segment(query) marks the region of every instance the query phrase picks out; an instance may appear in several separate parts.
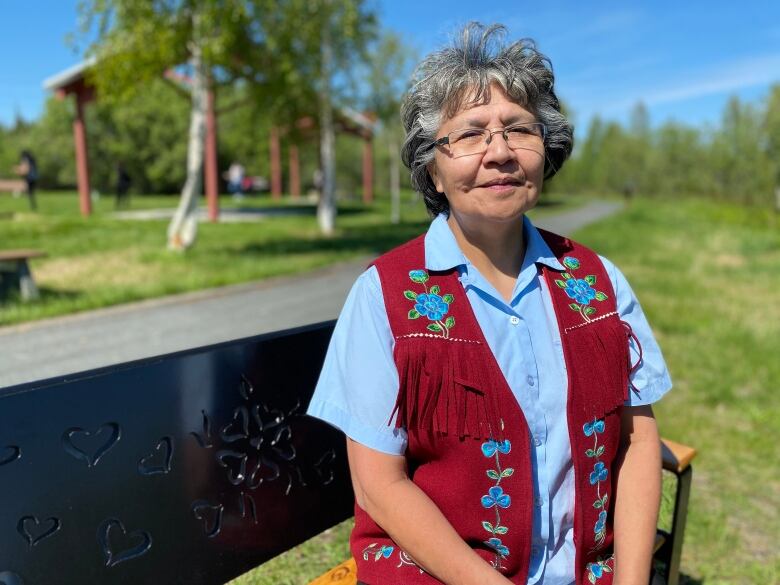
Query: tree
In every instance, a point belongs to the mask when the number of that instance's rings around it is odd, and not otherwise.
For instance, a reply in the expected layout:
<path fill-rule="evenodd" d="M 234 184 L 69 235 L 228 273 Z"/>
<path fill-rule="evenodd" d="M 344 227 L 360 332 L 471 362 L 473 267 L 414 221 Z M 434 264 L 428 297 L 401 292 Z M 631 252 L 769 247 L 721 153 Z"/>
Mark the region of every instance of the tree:
<path fill-rule="evenodd" d="M 391 222 L 397 224 L 400 220 L 400 137 L 401 127 L 400 112 L 401 98 L 410 77 L 414 52 L 406 46 L 398 35 L 390 31 L 385 31 L 378 40 L 373 48 L 372 57 L 369 61 L 367 76 L 369 93 L 366 99 L 366 107 L 377 116 L 382 125 L 383 135 L 387 142 L 389 158 L 389 178 L 391 198 Z"/>
<path fill-rule="evenodd" d="M 186 180 L 182 189 L 180 204 L 168 228 L 168 246 L 172 249 L 186 249 L 194 243 L 197 231 L 196 206 L 201 189 L 206 111 L 209 92 L 216 92 L 219 87 L 231 86 L 240 78 L 247 82 L 254 107 L 263 107 L 289 120 L 302 111 L 310 114 L 323 88 L 308 80 L 332 75 L 322 51 L 323 39 L 328 39 L 335 63 L 345 62 L 349 54 L 363 42 L 364 32 L 373 29 L 373 16 L 363 8 L 363 0 L 321 0 L 314 2 L 299 0 L 82 0 L 80 6 L 85 32 L 97 21 L 99 36 L 89 52 L 98 58 L 92 77 L 101 98 L 114 102 L 126 99 L 172 67 L 189 77 L 190 114 Z M 321 118 L 327 114 L 321 105 Z"/>

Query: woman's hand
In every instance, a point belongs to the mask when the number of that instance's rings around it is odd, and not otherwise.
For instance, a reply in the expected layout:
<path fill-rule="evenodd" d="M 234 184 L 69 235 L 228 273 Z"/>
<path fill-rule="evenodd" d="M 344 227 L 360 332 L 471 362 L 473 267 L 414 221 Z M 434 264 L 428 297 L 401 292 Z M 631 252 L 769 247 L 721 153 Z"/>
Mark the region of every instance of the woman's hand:
<path fill-rule="evenodd" d="M 617 482 L 615 501 L 614 537 L 615 565 L 614 585 L 646 585 L 650 571 L 661 493 L 661 463 L 660 438 L 651 406 L 624 407 L 621 422 L 621 443 L 616 462 Z"/>
<path fill-rule="evenodd" d="M 353 486 L 357 503 L 421 567 L 446 585 L 511 585 L 510 581 L 479 556 L 458 534 L 433 501 L 415 484 L 408 477 L 405 457 L 385 454 L 360 444 L 348 438 L 347 449 Z"/>

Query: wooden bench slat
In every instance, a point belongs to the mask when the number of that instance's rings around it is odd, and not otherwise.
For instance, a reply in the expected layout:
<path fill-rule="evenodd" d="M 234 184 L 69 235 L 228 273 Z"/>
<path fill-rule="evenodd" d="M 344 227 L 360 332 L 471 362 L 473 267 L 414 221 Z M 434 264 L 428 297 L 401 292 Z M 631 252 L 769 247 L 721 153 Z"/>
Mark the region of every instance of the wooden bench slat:
<path fill-rule="evenodd" d="M 685 469 L 689 467 L 692 460 L 697 454 L 696 450 L 689 446 L 685 445 L 666 439 L 662 439 L 662 463 L 663 469 L 676 473 L 682 473 Z"/>
<path fill-rule="evenodd" d="M 0 250 L 0 261 L 11 261 L 29 259 L 48 256 L 45 252 L 37 250 L 25 249 L 21 249 L 19 250 Z"/>
<path fill-rule="evenodd" d="M 356 585 L 357 581 L 356 564 L 354 558 L 350 558 L 309 583 L 309 585 Z"/>

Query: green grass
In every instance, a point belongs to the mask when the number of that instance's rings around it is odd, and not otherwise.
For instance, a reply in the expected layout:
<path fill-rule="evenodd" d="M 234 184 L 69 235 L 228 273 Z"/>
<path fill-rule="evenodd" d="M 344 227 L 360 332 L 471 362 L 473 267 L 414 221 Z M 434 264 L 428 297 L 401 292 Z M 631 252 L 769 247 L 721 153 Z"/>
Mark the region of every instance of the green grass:
<path fill-rule="evenodd" d="M 777 542 L 780 504 L 780 477 L 777 454 L 780 441 L 780 402 L 777 391 L 780 374 L 780 236 L 769 215 L 757 210 L 697 200 L 640 200 L 624 212 L 582 230 L 576 237 L 616 262 L 627 275 L 655 331 L 672 374 L 674 388 L 655 408 L 663 436 L 694 446 L 700 452 L 694 462 L 694 478 L 682 561 L 683 583 L 728 584 L 780 584 L 780 559 Z M 304 584 L 346 558 L 349 521 L 232 582 L 236 585 Z M 671 485 L 666 485 L 662 517 L 668 518 Z"/>
<path fill-rule="evenodd" d="M 292 212 L 287 215 L 278 215 L 257 223 L 200 224 L 197 244 L 185 253 L 168 252 L 165 247 L 167 221 L 124 221 L 112 217 L 114 200 L 103 198 L 96 202 L 94 215 L 85 219 L 79 215 L 76 193 L 43 193 L 39 195 L 39 212 L 30 213 L 26 199 L 0 195 L 0 249 L 32 248 L 46 251 L 48 258 L 32 261 L 32 271 L 41 290 L 41 300 L 25 304 L 14 298 L 0 305 L 0 326 L 166 295 L 302 272 L 337 262 L 382 252 L 424 231 L 428 222 L 423 204 L 407 192 L 403 194 L 402 222 L 396 226 L 389 222 L 389 200 L 380 197 L 374 205 L 365 206 L 358 202 L 340 203 L 336 235 L 330 238 L 321 237 L 317 226 L 315 205 L 311 203 L 272 202 L 268 196 L 247 198 L 240 206 Z M 177 197 L 145 196 L 132 198 L 133 209 L 171 207 L 176 205 Z M 552 199 L 546 200 L 539 213 L 547 213 L 582 203 L 582 199 Z M 222 198 L 223 209 L 237 206 L 230 198 Z"/>

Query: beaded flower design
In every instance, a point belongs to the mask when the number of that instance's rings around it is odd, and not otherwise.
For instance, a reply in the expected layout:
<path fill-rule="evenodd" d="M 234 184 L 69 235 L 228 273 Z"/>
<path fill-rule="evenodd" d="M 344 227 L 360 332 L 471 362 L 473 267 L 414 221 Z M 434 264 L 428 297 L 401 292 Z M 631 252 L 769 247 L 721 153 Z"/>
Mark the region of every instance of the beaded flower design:
<path fill-rule="evenodd" d="M 609 563 L 614 560 L 614 554 L 606 558 L 601 558 L 595 562 L 588 563 L 587 568 L 587 576 L 590 583 L 595 584 L 597 580 L 601 578 L 606 573 L 612 573 L 614 570 L 610 567 Z"/>
<path fill-rule="evenodd" d="M 605 423 L 603 419 L 594 419 L 593 422 L 583 424 L 583 432 L 586 437 L 594 437 L 594 444 L 592 448 L 588 448 L 585 453 L 588 458 L 595 459 L 593 469 L 589 476 L 589 484 L 596 487 L 596 499 L 593 504 L 594 508 L 600 510 L 597 521 L 594 526 L 595 540 L 595 549 L 599 549 L 603 544 L 606 537 L 607 506 L 608 502 L 608 494 L 601 494 L 600 485 L 608 479 L 609 471 L 605 465 L 600 459 L 604 452 L 605 446 L 599 443 L 599 435 L 605 431 Z"/>
<path fill-rule="evenodd" d="M 410 290 L 404 291 L 404 296 L 414 303 L 414 307 L 408 311 L 408 319 L 417 319 L 425 316 L 430 322 L 425 329 L 449 339 L 449 330 L 455 326 L 455 319 L 452 315 L 445 318 L 454 299 L 454 294 L 440 294 L 439 284 L 428 287 L 429 275 L 426 270 L 418 269 L 409 272 L 409 278 L 414 283 L 421 285 L 425 291 L 420 293 Z"/>
<path fill-rule="evenodd" d="M 593 288 L 596 283 L 596 275 L 587 275 L 583 278 L 578 278 L 572 274 L 581 267 L 580 260 L 574 257 L 568 256 L 563 259 L 563 264 L 570 271 L 561 273 L 562 279 L 555 279 L 556 285 L 563 290 L 572 301 L 569 305 L 570 309 L 579 313 L 586 324 L 592 320 L 590 316 L 596 313 L 597 309 L 591 305 L 592 301 L 603 301 L 607 299 L 608 295 Z"/>
<path fill-rule="evenodd" d="M 505 493 L 500 484 L 503 479 L 512 475 L 515 471 L 510 467 L 502 468 L 499 456 L 508 454 L 512 448 L 509 440 L 504 440 L 500 442 L 491 439 L 482 444 L 481 449 L 482 453 L 485 457 L 494 461 L 495 465 L 486 471 L 487 477 L 493 481 L 494 485 L 490 487 L 487 494 L 481 497 L 481 505 L 486 510 L 495 509 L 495 524 L 487 520 L 482 521 L 482 526 L 491 536 L 485 543 L 495 551 L 495 557 L 491 563 L 496 569 L 504 568 L 501 561 L 508 557 L 510 553 L 509 549 L 502 541 L 500 536 L 508 533 L 508 526 L 501 526 L 501 510 L 511 507 L 511 496 Z"/>

